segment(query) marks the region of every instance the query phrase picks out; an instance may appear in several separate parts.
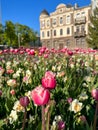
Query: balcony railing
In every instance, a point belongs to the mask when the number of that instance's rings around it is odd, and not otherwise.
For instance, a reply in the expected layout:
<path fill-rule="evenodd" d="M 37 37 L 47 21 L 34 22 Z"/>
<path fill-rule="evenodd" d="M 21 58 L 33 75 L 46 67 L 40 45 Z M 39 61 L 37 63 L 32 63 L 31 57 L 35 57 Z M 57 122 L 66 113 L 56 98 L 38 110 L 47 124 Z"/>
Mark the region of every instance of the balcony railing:
<path fill-rule="evenodd" d="M 74 23 L 76 24 L 74 25 L 81 24 L 85 24 L 86 22 L 86 17 L 79 17 L 81 18 L 76 18 Z"/>
<path fill-rule="evenodd" d="M 83 31 L 79 32 L 74 32 L 74 37 L 85 37 L 86 35 L 86 31 Z"/>

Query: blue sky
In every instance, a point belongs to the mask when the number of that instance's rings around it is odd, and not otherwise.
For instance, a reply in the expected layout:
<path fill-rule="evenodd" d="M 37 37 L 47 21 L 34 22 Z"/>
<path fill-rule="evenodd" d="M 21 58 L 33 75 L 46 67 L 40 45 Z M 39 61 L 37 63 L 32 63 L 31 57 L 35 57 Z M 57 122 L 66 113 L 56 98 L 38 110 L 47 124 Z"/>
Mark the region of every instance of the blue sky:
<path fill-rule="evenodd" d="M 50 13 L 54 11 L 55 11 L 56 8 L 58 4 L 62 3 L 66 4 L 70 4 L 75 5 L 73 4 L 78 3 L 79 6 L 85 6 L 90 4 L 91 2 L 91 0 L 0 0 L 1 2 L 1 16 L 3 26 L 6 23 L 4 22 L 10 20 L 14 23 L 18 23 L 29 26 L 31 28 L 35 31 L 38 31 L 38 33 L 40 29 L 39 22 L 39 16 L 42 10 L 45 9 Z"/>

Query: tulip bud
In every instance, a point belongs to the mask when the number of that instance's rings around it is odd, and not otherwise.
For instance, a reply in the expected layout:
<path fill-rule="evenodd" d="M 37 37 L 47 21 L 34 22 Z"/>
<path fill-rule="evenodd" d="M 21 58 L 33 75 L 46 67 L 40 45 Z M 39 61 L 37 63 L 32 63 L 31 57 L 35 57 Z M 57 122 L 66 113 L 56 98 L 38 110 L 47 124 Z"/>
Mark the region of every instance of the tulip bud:
<path fill-rule="evenodd" d="M 92 89 L 91 93 L 92 97 L 96 100 L 98 100 L 98 89 Z"/>
<path fill-rule="evenodd" d="M 28 106 L 28 105 L 30 102 L 28 97 L 26 95 L 25 97 L 21 97 L 20 100 L 20 102 L 21 106 L 25 107 Z"/>
<path fill-rule="evenodd" d="M 13 88 L 10 92 L 11 95 L 15 95 L 15 90 Z"/>
<path fill-rule="evenodd" d="M 58 130 L 64 130 L 65 126 L 65 123 L 63 121 L 59 121 L 58 124 Z"/>
<path fill-rule="evenodd" d="M 2 91 L 0 89 L 0 97 L 2 95 Z"/>

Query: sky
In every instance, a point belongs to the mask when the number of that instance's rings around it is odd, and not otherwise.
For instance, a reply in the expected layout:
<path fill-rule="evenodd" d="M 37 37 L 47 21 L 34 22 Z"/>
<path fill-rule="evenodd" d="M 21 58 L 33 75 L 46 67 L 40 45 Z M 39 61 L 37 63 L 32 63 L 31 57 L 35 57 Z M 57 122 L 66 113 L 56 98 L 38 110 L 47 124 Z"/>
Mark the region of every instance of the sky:
<path fill-rule="evenodd" d="M 88 5 L 91 3 L 91 0 L 0 0 L 1 4 L 0 15 L 1 17 L 0 18 L 2 22 L 3 25 L 5 25 L 5 22 L 10 20 L 11 21 L 14 23 L 17 23 L 28 26 L 34 30 L 35 31 L 40 32 L 39 16 L 40 16 L 41 11 L 45 9 L 50 13 L 55 11 L 57 6 L 62 3 L 66 4 L 70 4 L 74 5 L 76 2 L 80 7 Z"/>

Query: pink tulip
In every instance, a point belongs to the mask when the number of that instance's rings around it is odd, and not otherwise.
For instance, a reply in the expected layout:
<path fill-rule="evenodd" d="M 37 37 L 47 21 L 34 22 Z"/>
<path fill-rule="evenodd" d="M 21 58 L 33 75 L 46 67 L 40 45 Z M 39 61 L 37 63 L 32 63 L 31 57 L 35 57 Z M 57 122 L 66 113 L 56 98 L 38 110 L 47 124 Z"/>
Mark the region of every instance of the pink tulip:
<path fill-rule="evenodd" d="M 35 55 L 35 53 L 34 49 L 31 49 L 30 51 L 30 55 Z"/>
<path fill-rule="evenodd" d="M 67 101 L 69 104 L 72 102 L 72 98 L 68 98 Z"/>
<path fill-rule="evenodd" d="M 92 89 L 91 93 L 92 97 L 96 100 L 98 100 L 98 89 Z"/>
<path fill-rule="evenodd" d="M 51 71 L 46 71 L 45 76 L 46 77 L 51 77 L 55 78 L 55 74 Z"/>
<path fill-rule="evenodd" d="M 11 95 L 15 95 L 15 90 L 13 88 L 10 92 Z"/>
<path fill-rule="evenodd" d="M 31 97 L 34 102 L 34 104 L 39 105 L 39 106 L 47 104 L 50 98 L 50 92 L 46 89 L 41 86 L 36 87 L 35 89 L 33 89 L 31 93 Z"/>
<path fill-rule="evenodd" d="M 45 88 L 50 89 L 54 89 L 56 86 L 56 79 L 52 77 L 46 76 L 48 77 L 43 77 L 42 80 L 42 86 Z"/>
<path fill-rule="evenodd" d="M 28 106 L 28 105 L 30 102 L 28 97 L 26 95 L 25 97 L 21 97 L 19 101 L 20 101 L 21 106 L 25 107 Z"/>
<path fill-rule="evenodd" d="M 48 58 L 48 54 L 44 54 L 44 58 Z"/>

